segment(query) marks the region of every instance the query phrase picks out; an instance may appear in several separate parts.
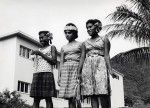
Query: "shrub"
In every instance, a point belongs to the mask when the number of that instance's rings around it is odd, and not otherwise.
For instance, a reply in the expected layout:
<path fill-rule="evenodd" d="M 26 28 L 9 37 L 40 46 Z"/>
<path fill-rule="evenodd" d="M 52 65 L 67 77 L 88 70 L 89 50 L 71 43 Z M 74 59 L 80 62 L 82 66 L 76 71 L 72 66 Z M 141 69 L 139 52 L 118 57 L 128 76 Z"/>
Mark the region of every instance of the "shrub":
<path fill-rule="evenodd" d="M 30 106 L 25 104 L 25 100 L 21 99 L 21 95 L 16 91 L 14 91 L 10 92 L 10 91 L 6 89 L 6 90 L 1 93 L 0 91 L 0 103 L 7 106 L 7 108 L 32 108 Z"/>

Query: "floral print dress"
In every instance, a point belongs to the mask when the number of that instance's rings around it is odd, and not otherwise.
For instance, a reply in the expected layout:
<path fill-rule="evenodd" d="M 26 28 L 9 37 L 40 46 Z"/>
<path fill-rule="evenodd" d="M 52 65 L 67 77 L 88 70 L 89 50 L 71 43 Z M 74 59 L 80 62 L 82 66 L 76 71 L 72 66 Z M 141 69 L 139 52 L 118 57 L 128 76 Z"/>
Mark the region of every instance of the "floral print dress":
<path fill-rule="evenodd" d="M 101 36 L 94 41 L 90 41 L 90 39 L 86 40 L 84 43 L 84 44 L 86 48 L 86 57 L 83 65 L 82 74 L 82 79 L 81 94 L 84 95 L 93 95 L 108 94 L 108 75 L 107 71 L 106 64 L 104 57 L 104 40 Z"/>

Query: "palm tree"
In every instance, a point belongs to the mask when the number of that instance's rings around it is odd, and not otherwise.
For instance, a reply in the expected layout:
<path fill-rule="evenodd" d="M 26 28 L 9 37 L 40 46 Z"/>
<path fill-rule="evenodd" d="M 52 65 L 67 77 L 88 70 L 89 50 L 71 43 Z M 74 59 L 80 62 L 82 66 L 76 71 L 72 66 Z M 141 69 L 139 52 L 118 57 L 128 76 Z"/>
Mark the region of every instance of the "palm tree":
<path fill-rule="evenodd" d="M 132 96 L 129 97 L 133 97 L 133 95 L 132 90 L 135 94 L 135 90 L 139 97 L 146 102 L 147 100 L 149 104 L 150 96 L 150 88 L 149 84 L 150 80 L 149 68 L 147 68 L 146 67 L 150 65 L 150 0 L 126 0 L 130 2 L 131 6 L 130 8 L 126 5 L 122 5 L 116 8 L 116 11 L 107 16 L 115 23 L 104 26 L 104 29 L 110 30 L 109 31 L 106 35 L 111 38 L 118 37 L 123 37 L 124 39 L 128 39 L 133 40 L 139 44 L 140 45 L 148 46 L 131 50 L 124 53 L 121 53 L 117 55 L 111 59 L 112 63 L 112 67 L 117 70 L 124 74 L 125 76 L 124 78 L 126 82 L 125 83 L 125 93 L 127 92 L 127 96 L 132 95 Z M 135 87 L 136 84 L 137 88 L 128 89 L 128 85 L 130 87 Z"/>
<path fill-rule="evenodd" d="M 127 7 L 127 5 L 123 5 L 118 7 L 116 7 L 116 11 L 107 16 L 111 18 L 110 19 L 114 21 L 114 23 L 112 24 L 106 25 L 105 28 L 112 28 L 112 30 L 106 35 L 112 38 L 118 36 L 116 37 L 122 36 L 126 39 L 131 39 L 136 41 L 137 43 L 146 45 L 150 45 L 150 0 L 126 0 L 129 1 L 132 5 L 132 7 L 130 8 Z"/>
<path fill-rule="evenodd" d="M 107 16 L 114 22 L 113 24 L 109 24 L 105 26 L 104 25 L 104 30 L 110 31 L 105 35 L 112 38 L 117 37 L 123 37 L 124 39 L 128 39 L 133 40 L 139 44 L 139 45 L 150 46 L 150 0 L 126 0 L 130 2 L 131 6 L 130 8 L 126 5 L 122 5 L 118 7 L 116 7 L 116 11 L 115 11 Z M 136 55 L 139 56 L 140 56 L 141 53 L 147 53 L 150 51 L 148 50 L 143 49 L 142 51 L 136 51 Z M 147 59 L 147 58 L 145 59 L 146 61 Z M 147 56 L 148 57 L 149 59 L 149 56 Z"/>

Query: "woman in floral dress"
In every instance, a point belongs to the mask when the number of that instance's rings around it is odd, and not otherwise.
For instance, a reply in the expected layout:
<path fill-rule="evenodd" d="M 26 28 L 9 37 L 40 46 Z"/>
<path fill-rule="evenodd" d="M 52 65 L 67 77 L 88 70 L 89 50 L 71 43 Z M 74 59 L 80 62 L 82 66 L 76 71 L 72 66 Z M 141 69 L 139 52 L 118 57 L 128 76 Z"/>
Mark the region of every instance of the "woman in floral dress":
<path fill-rule="evenodd" d="M 88 34 L 92 37 L 89 39 L 88 39 L 84 42 L 86 55 L 83 66 L 82 73 L 82 86 L 81 93 L 82 95 L 87 97 L 91 97 L 91 102 L 92 108 L 99 108 L 99 98 L 100 100 L 100 104 L 102 108 L 110 108 L 110 93 L 109 76 L 109 72 L 111 72 L 110 62 L 109 53 L 110 47 L 110 43 L 108 39 L 100 36 L 98 34 L 100 31 L 102 27 L 102 25 L 100 21 L 96 19 L 91 19 L 86 22 L 86 26 Z"/>

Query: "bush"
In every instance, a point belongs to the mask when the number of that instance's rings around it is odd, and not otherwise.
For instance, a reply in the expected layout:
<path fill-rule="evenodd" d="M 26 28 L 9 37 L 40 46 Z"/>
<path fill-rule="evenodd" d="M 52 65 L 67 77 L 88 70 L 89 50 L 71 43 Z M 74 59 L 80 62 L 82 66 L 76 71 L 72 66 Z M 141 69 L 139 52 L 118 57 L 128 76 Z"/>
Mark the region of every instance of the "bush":
<path fill-rule="evenodd" d="M 21 95 L 16 91 L 10 92 L 10 91 L 6 89 L 6 90 L 1 93 L 0 91 L 0 104 L 3 105 L 8 106 L 5 108 L 31 108 L 31 106 L 30 106 L 24 103 L 26 102 L 22 99 L 21 100 Z"/>

